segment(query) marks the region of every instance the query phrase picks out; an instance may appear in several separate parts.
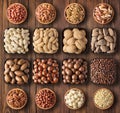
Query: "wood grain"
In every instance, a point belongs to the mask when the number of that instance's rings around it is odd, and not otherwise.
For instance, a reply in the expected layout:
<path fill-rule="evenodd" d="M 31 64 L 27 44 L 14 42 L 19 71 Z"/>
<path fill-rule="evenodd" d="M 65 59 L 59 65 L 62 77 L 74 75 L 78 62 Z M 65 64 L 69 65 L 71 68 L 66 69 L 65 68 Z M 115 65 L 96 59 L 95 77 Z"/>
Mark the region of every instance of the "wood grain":
<path fill-rule="evenodd" d="M 0 35 L 1 39 L 0 40 L 0 113 L 119 113 L 120 111 L 120 80 L 119 74 L 120 72 L 119 67 L 120 69 L 120 38 L 119 40 L 120 34 L 120 5 L 120 1 L 118 0 L 0 0 L 0 31 Z M 81 85 L 66 85 L 62 83 L 62 78 L 61 71 L 60 72 L 60 82 L 56 85 L 44 85 L 34 84 L 31 79 L 30 84 L 21 86 L 15 85 L 11 85 L 5 84 L 3 79 L 4 63 L 7 58 L 27 58 L 31 63 L 31 70 L 30 77 L 32 77 L 32 63 L 35 58 L 44 58 L 54 58 L 58 60 L 60 65 L 60 70 L 61 70 L 62 60 L 68 58 L 85 58 L 89 63 L 91 59 L 98 57 L 103 58 L 107 57 L 116 59 L 118 66 L 118 80 L 115 85 L 111 86 L 107 86 L 95 85 L 93 84 L 89 81 L 88 83 Z M 31 44 L 29 48 L 30 50 L 27 54 L 23 55 L 17 55 L 7 54 L 4 50 L 3 36 L 4 34 L 3 33 L 6 28 L 10 28 L 11 27 L 21 27 L 30 29 L 31 34 L 30 37 Z M 111 27 L 115 29 L 116 29 L 118 38 L 117 45 L 116 53 L 114 54 L 109 55 L 103 54 L 93 54 L 90 49 L 91 34 L 91 30 L 96 27 Z M 34 53 L 32 43 L 32 38 L 34 30 L 39 27 L 54 27 L 58 29 L 59 33 L 59 41 L 60 47 L 59 51 L 55 54 L 54 55 L 38 54 Z M 69 27 L 77 27 L 84 28 L 87 32 L 87 37 L 89 41 L 86 52 L 83 53 L 79 55 L 75 55 L 73 54 L 71 55 L 63 53 L 62 48 L 62 33 L 64 28 L 68 28 Z M 15 88 L 15 87 L 19 87 L 23 89 L 27 92 L 29 99 L 27 106 L 23 109 L 18 111 L 13 110 L 8 107 L 5 100 L 7 94 L 10 89 Z M 106 25 L 103 26 L 98 24 L 93 20 L 92 13 L 94 6 L 101 2 L 105 2 L 111 4 L 115 11 L 115 16 L 113 20 L 110 24 Z M 40 109 L 36 107 L 34 99 L 36 93 L 39 89 L 45 87 L 46 87 L 51 89 L 55 91 L 57 96 L 57 103 L 53 109 L 45 111 Z M 115 101 L 113 107 L 108 110 L 102 111 L 96 108 L 93 103 L 93 95 L 96 90 L 97 89 L 102 87 L 106 87 L 110 89 L 114 92 L 115 97 Z M 80 88 L 85 92 L 86 96 L 86 101 L 85 105 L 81 109 L 74 111 L 69 109 L 65 106 L 63 98 L 65 93 L 68 89 L 73 88 L 73 87 Z M 37 22 L 35 18 L 35 8 L 36 8 L 38 4 L 43 3 L 41 2 L 46 2 L 50 3 L 54 5 L 57 11 L 57 17 L 56 19 L 52 24 L 48 25 L 42 25 Z M 15 2 L 19 2 L 25 5 L 27 9 L 29 14 L 27 20 L 23 24 L 19 25 L 14 25 L 8 22 L 8 21 L 6 17 L 6 10 L 9 5 Z M 78 25 L 72 25 L 66 22 L 64 18 L 64 8 L 70 3 L 74 3 L 72 2 L 77 2 L 82 4 L 84 6 L 86 13 L 86 17 L 84 21 Z"/>

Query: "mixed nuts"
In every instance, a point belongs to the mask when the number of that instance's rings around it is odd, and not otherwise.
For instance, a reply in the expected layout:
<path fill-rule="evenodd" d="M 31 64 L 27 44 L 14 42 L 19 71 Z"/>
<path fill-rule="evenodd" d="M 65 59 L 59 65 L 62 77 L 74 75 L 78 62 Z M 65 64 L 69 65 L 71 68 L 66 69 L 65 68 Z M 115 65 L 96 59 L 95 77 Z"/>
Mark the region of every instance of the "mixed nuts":
<path fill-rule="evenodd" d="M 24 106 L 25 108 L 25 106 L 27 103 L 27 95 L 25 91 L 19 88 L 15 88 L 11 90 L 10 90 L 7 95 L 6 100 L 9 107 L 13 109 L 18 110 L 22 109 Z"/>

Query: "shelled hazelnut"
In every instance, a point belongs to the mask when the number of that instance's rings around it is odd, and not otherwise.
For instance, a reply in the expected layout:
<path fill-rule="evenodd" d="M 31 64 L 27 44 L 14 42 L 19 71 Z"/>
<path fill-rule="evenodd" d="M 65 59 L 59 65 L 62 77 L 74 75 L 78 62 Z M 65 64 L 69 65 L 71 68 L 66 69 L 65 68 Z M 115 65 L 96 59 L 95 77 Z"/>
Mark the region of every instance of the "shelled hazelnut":
<path fill-rule="evenodd" d="M 67 59 L 63 61 L 62 69 L 63 81 L 64 83 L 73 84 L 81 84 L 86 82 L 87 78 L 87 62 L 83 59 Z"/>
<path fill-rule="evenodd" d="M 111 5 L 110 5 L 106 3 L 101 3 L 97 5 L 96 5 L 93 11 L 93 16 L 96 22 L 98 22 L 100 24 L 106 24 L 112 21 L 114 15 L 114 11 Z"/>
<path fill-rule="evenodd" d="M 33 75 L 32 80 L 33 78 L 34 83 L 47 84 L 49 83 L 54 84 L 58 82 L 59 78 L 59 66 L 56 60 L 52 59 L 36 59 L 33 63 Z"/>

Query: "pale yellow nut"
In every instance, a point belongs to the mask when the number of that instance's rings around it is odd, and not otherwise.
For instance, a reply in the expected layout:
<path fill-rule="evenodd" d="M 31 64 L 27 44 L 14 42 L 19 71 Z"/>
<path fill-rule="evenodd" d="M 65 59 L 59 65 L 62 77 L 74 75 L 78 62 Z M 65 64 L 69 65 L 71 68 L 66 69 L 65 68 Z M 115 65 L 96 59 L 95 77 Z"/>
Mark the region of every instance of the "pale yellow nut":
<path fill-rule="evenodd" d="M 33 36 L 33 41 L 35 41 L 39 39 L 40 38 L 39 35 L 35 35 L 37 36 Z"/>
<path fill-rule="evenodd" d="M 48 35 L 49 31 L 45 30 L 44 31 L 43 37 L 49 36 Z"/>
<path fill-rule="evenodd" d="M 58 38 L 57 38 L 51 43 L 53 44 L 58 43 Z"/>
<path fill-rule="evenodd" d="M 82 53 L 83 49 L 80 49 L 76 51 L 75 54 L 79 54 Z"/>
<path fill-rule="evenodd" d="M 53 31 L 51 29 L 50 32 L 48 34 L 49 37 L 51 37 L 55 36 Z"/>
<path fill-rule="evenodd" d="M 58 49 L 58 46 L 57 46 L 53 44 L 52 46 L 52 50 L 55 51 L 59 50 Z"/>
<path fill-rule="evenodd" d="M 47 45 L 45 45 L 44 44 L 43 49 L 45 53 L 48 52 L 49 52 Z"/>
<path fill-rule="evenodd" d="M 37 49 L 39 48 L 34 48 L 34 50 L 36 53 L 40 53 L 41 52 Z"/>
<path fill-rule="evenodd" d="M 52 28 L 51 29 L 54 33 L 54 37 L 58 37 L 58 33 L 56 29 Z"/>
<path fill-rule="evenodd" d="M 78 39 L 76 42 L 75 40 L 75 45 L 78 49 L 82 50 L 83 46 L 84 46 L 86 45 L 81 45 L 81 44 Z"/>
<path fill-rule="evenodd" d="M 68 39 L 72 37 L 73 35 L 72 30 L 68 29 L 67 28 L 64 32 L 64 38 Z"/>
<path fill-rule="evenodd" d="M 54 37 L 50 37 L 49 42 L 53 42 L 56 38 Z"/>
<path fill-rule="evenodd" d="M 79 31 L 75 31 L 73 34 L 73 37 L 77 39 L 81 39 L 84 38 L 83 33 Z"/>
<path fill-rule="evenodd" d="M 49 40 L 48 36 L 46 36 L 43 38 L 43 42 L 47 45 Z"/>
<path fill-rule="evenodd" d="M 34 35 L 39 34 L 39 29 L 35 29 L 34 34 Z"/>
<path fill-rule="evenodd" d="M 79 32 L 79 29 L 77 28 L 75 28 L 71 31 L 75 32 Z"/>
<path fill-rule="evenodd" d="M 86 44 L 87 44 L 88 41 L 86 37 L 85 37 L 81 40 Z"/>
<path fill-rule="evenodd" d="M 63 43 L 64 45 L 67 44 L 67 41 L 65 37 L 63 40 Z"/>
<path fill-rule="evenodd" d="M 67 44 L 70 45 L 74 44 L 76 40 L 75 40 L 73 36 L 72 38 L 70 38 L 67 40 Z"/>
<path fill-rule="evenodd" d="M 64 45 L 63 47 L 63 51 L 66 52 L 67 52 L 67 45 Z"/>
<path fill-rule="evenodd" d="M 86 34 L 85 30 L 80 30 L 80 33 L 81 31 L 84 38 L 86 35 Z"/>
<path fill-rule="evenodd" d="M 42 42 L 38 44 L 37 43 L 36 47 L 43 47 L 44 46 L 44 42 Z"/>
<path fill-rule="evenodd" d="M 48 50 L 52 50 L 52 43 L 50 41 L 47 46 Z"/>
<path fill-rule="evenodd" d="M 66 51 L 69 53 L 74 53 L 78 50 L 77 49 L 75 45 L 71 45 L 66 47 Z"/>

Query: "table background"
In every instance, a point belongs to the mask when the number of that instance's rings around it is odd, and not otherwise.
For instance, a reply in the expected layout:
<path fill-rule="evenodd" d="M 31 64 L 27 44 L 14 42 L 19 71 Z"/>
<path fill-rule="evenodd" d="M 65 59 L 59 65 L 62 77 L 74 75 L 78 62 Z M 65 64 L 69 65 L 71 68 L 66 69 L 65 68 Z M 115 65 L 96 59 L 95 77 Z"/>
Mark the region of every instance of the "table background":
<path fill-rule="evenodd" d="M 120 69 L 120 39 L 119 41 L 120 34 L 120 1 L 118 0 L 0 0 L 0 113 L 120 113 L 120 79 L 119 75 Z M 88 83 L 81 85 L 67 85 L 62 83 L 62 79 L 61 70 L 60 73 L 60 82 L 56 85 L 39 85 L 34 84 L 31 79 L 30 84 L 21 86 L 15 85 L 9 85 L 5 83 L 3 79 L 4 63 L 7 58 L 27 58 L 31 63 L 31 68 L 30 79 L 32 76 L 32 63 L 35 58 L 54 58 L 58 60 L 60 64 L 60 71 L 61 69 L 62 60 L 68 58 L 85 58 L 88 62 L 89 63 L 91 59 L 99 57 L 101 58 L 105 58 L 107 57 L 116 59 L 118 66 L 118 75 L 117 73 L 118 78 L 116 83 L 114 85 L 110 86 L 101 86 L 93 84 L 89 81 Z M 103 27 L 103 25 L 98 24 L 93 20 L 92 13 L 94 6 L 101 2 L 106 2 L 110 4 L 111 4 L 115 11 L 115 16 L 113 20 L 110 24 L 104 26 L 105 27 L 111 27 L 115 29 L 116 29 L 118 37 L 116 53 L 114 54 L 109 55 L 103 54 L 93 54 L 90 49 L 91 31 L 93 28 L 98 27 Z M 54 27 L 58 29 L 59 33 L 59 40 L 60 48 L 57 54 L 51 55 L 47 55 L 43 54 L 41 55 L 34 53 L 32 45 L 32 38 L 34 29 L 40 27 Z M 27 54 L 23 55 L 16 55 L 8 54 L 4 51 L 3 34 L 4 30 L 10 27 L 15 27 L 26 28 L 30 29 L 31 34 L 30 38 L 31 42 L 30 46 L 30 50 Z M 77 27 L 84 28 L 87 32 L 88 43 L 87 47 L 86 52 L 83 53 L 79 55 L 75 55 L 73 53 L 72 55 L 66 54 L 62 52 L 62 32 L 65 27 Z M 80 109 L 76 111 L 70 110 L 64 105 L 64 101 L 63 97 L 65 92 L 72 87 L 75 87 L 80 88 L 85 92 L 86 96 L 86 101 L 85 106 Z M 55 91 L 57 96 L 57 102 L 54 108 L 50 110 L 46 111 L 40 110 L 40 109 L 36 107 L 34 99 L 36 93 L 39 89 L 44 87 L 47 87 Z M 23 109 L 19 111 L 16 111 L 9 108 L 6 103 L 6 95 L 10 89 L 15 88 L 15 87 L 19 87 L 23 89 L 27 92 L 29 100 L 27 106 Z M 113 107 L 108 110 L 102 111 L 96 108 L 93 103 L 93 95 L 96 90 L 97 89 L 102 87 L 106 87 L 112 90 L 115 96 L 115 101 Z M 57 11 L 57 17 L 55 21 L 52 24 L 48 25 L 42 25 L 37 22 L 35 18 L 35 9 L 39 3 L 40 5 L 40 3 L 44 2 L 52 3 L 55 7 Z M 86 16 L 85 21 L 78 25 L 71 25 L 65 21 L 64 16 L 64 9 L 68 4 L 73 2 L 76 2 L 81 3 L 84 7 L 86 11 Z M 28 11 L 28 19 L 23 24 L 19 25 L 14 25 L 8 22 L 8 21 L 6 17 L 6 10 L 9 5 L 15 2 L 19 2 L 25 5 Z M 89 72 L 88 75 L 89 77 Z"/>

